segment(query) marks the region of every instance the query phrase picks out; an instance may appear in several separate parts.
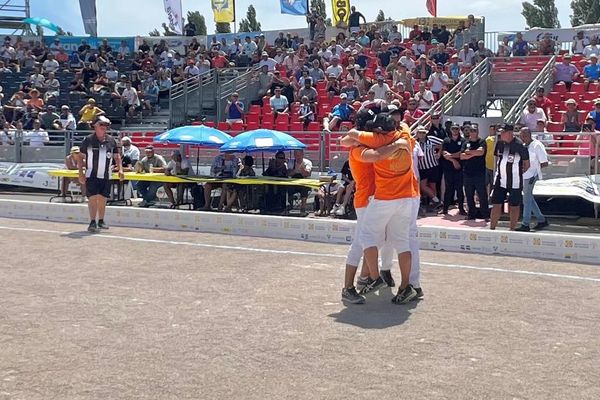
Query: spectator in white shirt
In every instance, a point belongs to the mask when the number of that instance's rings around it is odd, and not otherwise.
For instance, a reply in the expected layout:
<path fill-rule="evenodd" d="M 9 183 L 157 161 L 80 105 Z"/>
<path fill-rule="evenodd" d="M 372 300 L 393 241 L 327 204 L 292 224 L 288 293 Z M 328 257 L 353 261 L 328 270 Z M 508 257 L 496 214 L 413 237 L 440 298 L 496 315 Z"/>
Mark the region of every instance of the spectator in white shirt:
<path fill-rule="evenodd" d="M 571 50 L 573 54 L 583 54 L 584 48 L 590 44 L 589 38 L 585 37 L 584 36 L 584 31 L 579 31 L 573 41 L 572 45 Z"/>
<path fill-rule="evenodd" d="M 0 58 L 1 58 L 6 62 L 17 59 L 16 58 L 16 51 L 10 44 L 10 42 L 5 42 L 4 46 L 0 49 Z"/>
<path fill-rule="evenodd" d="M 25 141 L 28 142 L 30 147 L 42 147 L 50 141 L 48 134 L 45 130 L 41 129 L 41 123 L 38 119 L 33 122 L 33 129 L 25 134 Z"/>
<path fill-rule="evenodd" d="M 444 64 L 438 63 L 434 72 L 430 76 L 428 80 L 428 84 L 436 98 L 439 99 L 443 94 L 446 91 L 449 79 L 448 75 L 444 71 Z"/>
<path fill-rule="evenodd" d="M 289 107 L 289 103 L 286 97 L 281 95 L 283 89 L 279 86 L 274 89 L 275 95 L 270 98 L 270 105 L 273 111 L 274 119 L 276 119 L 278 114 L 284 114 L 288 113 Z"/>
<path fill-rule="evenodd" d="M 420 40 L 418 37 L 413 40 L 412 51 L 417 57 L 421 55 L 426 53 L 426 46 L 425 42 Z"/>
<path fill-rule="evenodd" d="M 44 88 L 46 89 L 46 93 L 44 95 L 44 101 L 47 102 L 49 98 L 54 97 L 58 97 L 60 94 L 60 82 L 55 78 L 55 74 L 52 72 L 48 73 L 48 79 L 44 83 Z"/>
<path fill-rule="evenodd" d="M 63 130 L 75 130 L 77 124 L 73 114 L 72 114 L 68 105 L 62 105 L 61 108 L 61 112 L 59 116 L 59 122 Z"/>
<path fill-rule="evenodd" d="M 421 81 L 419 85 L 419 92 L 415 93 L 414 97 L 417 102 L 417 108 L 423 111 L 426 111 L 430 109 L 434 102 L 434 97 L 431 91 L 427 89 L 425 82 Z"/>
<path fill-rule="evenodd" d="M 29 80 L 34 88 L 40 89 L 44 89 L 45 76 L 41 73 L 39 68 L 35 68 L 34 72 L 29 78 Z"/>
<path fill-rule="evenodd" d="M 128 46 L 126 41 L 124 40 L 122 41 L 121 42 L 120 46 L 118 49 L 117 58 L 119 59 L 123 59 L 128 56 L 131 52 L 131 50 Z"/>
<path fill-rule="evenodd" d="M 389 85 L 386 83 L 383 75 L 378 75 L 377 78 L 377 83 L 372 86 L 371 87 L 369 91 L 371 91 L 375 93 L 375 99 L 385 99 L 386 97 L 386 93 L 391 90 L 390 89 Z"/>
<path fill-rule="evenodd" d="M 584 48 L 583 53 L 584 57 L 585 57 L 589 59 L 592 54 L 594 54 L 598 56 L 600 56 L 600 48 L 598 45 L 598 39 L 596 38 L 591 38 L 591 43 Z"/>
<path fill-rule="evenodd" d="M 529 99 L 526 107 L 522 113 L 519 123 L 524 126 L 528 128 L 532 131 L 536 131 L 537 127 L 537 122 L 541 120 L 547 121 L 545 113 L 543 109 L 536 106 L 536 102 L 535 99 Z"/>
<path fill-rule="evenodd" d="M 277 65 L 277 61 L 276 61 L 272 58 L 270 58 L 267 52 L 263 51 L 261 55 L 261 59 L 259 63 L 259 68 L 265 65 L 268 67 L 268 72 L 273 72 L 275 69 Z"/>
<path fill-rule="evenodd" d="M 44 73 L 52 72 L 56 72 L 59 68 L 60 67 L 59 63 L 55 59 L 53 54 L 47 54 L 47 59 L 43 62 L 42 67 Z"/>
<path fill-rule="evenodd" d="M 475 54 L 474 50 L 470 48 L 468 44 L 464 44 L 462 49 L 459 52 L 458 56 L 461 63 L 463 65 L 471 66 L 473 64 L 473 60 L 475 56 Z"/>
<path fill-rule="evenodd" d="M 126 87 L 121 96 L 122 99 L 125 103 L 125 110 L 132 119 L 135 115 L 136 111 L 139 111 L 140 107 L 140 102 L 138 94 L 136 89 L 131 86 L 131 81 L 126 81 Z"/>
<path fill-rule="evenodd" d="M 337 56 L 333 56 L 331 60 L 332 63 L 325 71 L 326 76 L 331 76 L 332 74 L 335 75 L 336 79 L 340 79 L 339 78 L 343 71 L 343 67 L 339 64 L 339 57 Z"/>
<path fill-rule="evenodd" d="M 407 70 L 407 71 L 411 72 L 415 70 L 416 65 L 415 61 L 413 59 L 406 55 L 402 55 L 404 56 L 400 57 L 399 62 L 400 64 L 405 66 Z"/>
<path fill-rule="evenodd" d="M 242 53 L 248 57 L 252 57 L 253 54 L 257 51 L 258 47 L 256 43 L 251 40 L 250 36 L 246 36 L 244 44 L 242 46 Z"/>
<path fill-rule="evenodd" d="M 199 75 L 200 71 L 198 67 L 194 64 L 192 60 L 190 60 L 188 66 L 184 68 L 184 73 L 186 77 L 186 78 L 195 77 Z"/>
<path fill-rule="evenodd" d="M 49 46 L 51 51 L 53 55 L 55 55 L 64 47 L 60 44 L 60 40 L 57 38 L 55 38 L 52 44 Z"/>
<path fill-rule="evenodd" d="M 529 128 L 523 127 L 520 131 L 520 138 L 528 149 L 530 166 L 523 174 L 523 217 L 521 226 L 515 231 L 530 232 L 530 222 L 532 214 L 536 217 L 537 224 L 535 229 L 539 230 L 549 225 L 548 222 L 540 210 L 533 195 L 533 190 L 536 182 L 542 179 L 542 168 L 548 167 L 548 157 L 544 146 L 540 141 L 533 138 Z"/>

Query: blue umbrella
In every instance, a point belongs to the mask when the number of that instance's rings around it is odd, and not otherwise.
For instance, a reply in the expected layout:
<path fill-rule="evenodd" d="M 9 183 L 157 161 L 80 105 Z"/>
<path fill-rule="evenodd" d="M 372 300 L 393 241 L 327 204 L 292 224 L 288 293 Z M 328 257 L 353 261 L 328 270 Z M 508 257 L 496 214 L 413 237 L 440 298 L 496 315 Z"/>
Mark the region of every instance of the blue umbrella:
<path fill-rule="evenodd" d="M 62 29 L 57 25 L 45 18 L 34 17 L 32 18 L 27 18 L 22 21 L 22 22 L 34 25 L 45 27 L 55 32 L 58 32 Z"/>
<path fill-rule="evenodd" d="M 154 137 L 153 141 L 157 143 L 182 144 L 187 145 L 193 145 L 213 147 L 219 147 L 228 142 L 233 138 L 231 136 L 217 129 L 205 126 L 206 125 L 200 125 L 198 126 L 185 126 L 172 129 Z"/>
<path fill-rule="evenodd" d="M 223 152 L 260 152 L 269 151 L 273 152 L 278 151 L 305 149 L 305 145 L 293 137 L 285 133 L 277 131 L 265 129 L 259 129 L 245 132 L 235 137 L 219 148 Z"/>

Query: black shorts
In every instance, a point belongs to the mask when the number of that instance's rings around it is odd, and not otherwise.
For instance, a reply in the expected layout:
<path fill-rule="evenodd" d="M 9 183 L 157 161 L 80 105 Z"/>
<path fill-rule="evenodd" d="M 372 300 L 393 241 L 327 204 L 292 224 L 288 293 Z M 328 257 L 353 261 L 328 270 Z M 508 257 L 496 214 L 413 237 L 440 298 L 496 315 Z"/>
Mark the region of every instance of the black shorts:
<path fill-rule="evenodd" d="M 439 166 L 422 170 L 420 168 L 419 172 L 420 180 L 426 180 L 430 183 L 440 183 L 441 179 L 441 169 Z"/>
<path fill-rule="evenodd" d="M 111 197 L 111 185 L 110 180 L 106 179 L 100 179 L 95 177 L 91 177 L 86 179 L 86 192 L 88 198 L 97 195 L 101 195 L 107 199 Z"/>
<path fill-rule="evenodd" d="M 522 189 L 509 189 L 503 188 L 495 184 L 491 196 L 491 203 L 495 205 L 501 205 L 505 203 L 507 197 L 508 195 L 508 202 L 510 206 L 515 207 L 521 206 L 523 201 Z"/>

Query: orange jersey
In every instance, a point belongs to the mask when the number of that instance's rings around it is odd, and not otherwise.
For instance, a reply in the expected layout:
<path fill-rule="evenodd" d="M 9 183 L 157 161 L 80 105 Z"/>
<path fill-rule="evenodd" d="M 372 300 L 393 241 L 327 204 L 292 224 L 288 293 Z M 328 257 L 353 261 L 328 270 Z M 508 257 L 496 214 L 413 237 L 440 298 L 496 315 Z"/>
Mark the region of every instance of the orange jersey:
<path fill-rule="evenodd" d="M 399 139 L 403 139 L 407 140 L 410 146 L 411 150 L 407 157 L 393 157 L 374 163 L 375 177 L 375 193 L 374 197 L 379 200 L 392 200 L 404 198 L 411 198 L 419 196 L 418 186 L 419 184 L 413 170 L 412 151 L 415 145 L 415 141 L 410 134 L 409 130 L 405 128 L 404 129 L 384 134 L 368 132 L 360 132 L 358 139 L 361 143 L 371 148 L 379 148 L 394 142 Z"/>
<path fill-rule="evenodd" d="M 374 165 L 371 163 L 366 163 L 361 161 L 364 147 L 352 147 L 349 153 L 349 164 L 355 183 L 354 206 L 356 208 L 362 208 L 367 206 L 369 201 L 369 197 L 373 196 L 375 192 L 375 176 Z"/>

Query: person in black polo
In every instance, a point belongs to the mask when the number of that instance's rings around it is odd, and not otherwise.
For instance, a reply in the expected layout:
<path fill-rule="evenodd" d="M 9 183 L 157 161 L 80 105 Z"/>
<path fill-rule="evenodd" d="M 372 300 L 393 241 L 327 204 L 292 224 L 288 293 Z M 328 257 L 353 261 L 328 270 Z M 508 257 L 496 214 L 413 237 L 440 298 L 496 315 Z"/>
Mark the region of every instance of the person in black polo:
<path fill-rule="evenodd" d="M 87 230 L 92 233 L 97 232 L 101 229 L 108 229 L 108 225 L 104 221 L 105 210 L 107 199 L 110 198 L 110 180 L 113 162 L 118 169 L 119 179 L 123 181 L 124 177 L 120 152 L 115 139 L 107 133 L 109 127 L 111 123 L 109 119 L 103 116 L 99 116 L 94 125 L 95 132 L 85 137 L 80 147 L 80 156 L 78 161 L 79 177 L 79 182 L 86 187 L 88 199 L 88 207 L 91 220 Z M 95 222 L 98 217 L 98 223 Z"/>
<path fill-rule="evenodd" d="M 467 215 L 464 208 L 463 176 L 462 165 L 460 159 L 460 155 L 462 151 L 462 146 L 465 140 L 461 135 L 459 124 L 452 124 L 451 133 L 450 137 L 445 138 L 442 147 L 442 155 L 441 162 L 445 184 L 443 214 L 448 214 L 448 208 L 454 201 L 456 195 L 460 215 Z"/>
<path fill-rule="evenodd" d="M 489 219 L 489 214 L 488 197 L 485 182 L 485 157 L 487 149 L 485 141 L 479 137 L 479 133 L 477 129 L 471 129 L 471 125 L 465 125 L 463 128 L 465 135 L 468 135 L 468 140 L 465 140 L 462 145 L 460 158 L 463 166 L 463 182 L 468 210 L 466 220 L 475 220 L 476 218 Z M 479 199 L 479 209 L 477 209 L 475 202 L 475 192 Z"/>
<path fill-rule="evenodd" d="M 514 137 L 514 126 L 505 123 L 500 129 L 500 140 L 496 145 L 494 153 L 496 160 L 496 172 L 491 199 L 493 205 L 491 223 L 490 227 L 493 231 L 496 227 L 501 214 L 503 205 L 508 195 L 510 223 L 510 230 L 516 229 L 520 213 L 520 208 L 522 204 L 523 174 L 529 167 L 529 152 L 520 139 Z"/>

